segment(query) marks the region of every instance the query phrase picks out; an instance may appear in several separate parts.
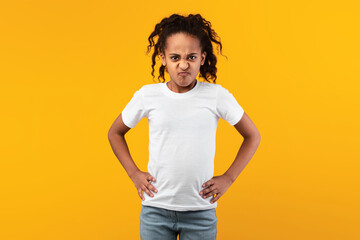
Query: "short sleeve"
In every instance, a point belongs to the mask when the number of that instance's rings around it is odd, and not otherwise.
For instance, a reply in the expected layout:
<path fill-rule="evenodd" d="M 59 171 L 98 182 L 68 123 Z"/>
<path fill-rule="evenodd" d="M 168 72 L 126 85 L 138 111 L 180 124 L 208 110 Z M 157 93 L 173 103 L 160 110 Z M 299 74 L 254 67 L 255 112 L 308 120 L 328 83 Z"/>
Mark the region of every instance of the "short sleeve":
<path fill-rule="evenodd" d="M 244 113 L 244 111 L 233 95 L 233 94 L 229 92 L 230 91 L 220 85 L 218 85 L 217 94 L 216 110 L 219 117 L 227 121 L 232 126 L 239 122 L 242 117 Z"/>
<path fill-rule="evenodd" d="M 125 107 L 122 112 L 122 119 L 125 125 L 129 127 L 130 128 L 134 128 L 137 124 L 142 118 L 147 117 L 144 103 L 142 93 L 142 88 L 137 91 L 134 94 L 132 98 Z"/>

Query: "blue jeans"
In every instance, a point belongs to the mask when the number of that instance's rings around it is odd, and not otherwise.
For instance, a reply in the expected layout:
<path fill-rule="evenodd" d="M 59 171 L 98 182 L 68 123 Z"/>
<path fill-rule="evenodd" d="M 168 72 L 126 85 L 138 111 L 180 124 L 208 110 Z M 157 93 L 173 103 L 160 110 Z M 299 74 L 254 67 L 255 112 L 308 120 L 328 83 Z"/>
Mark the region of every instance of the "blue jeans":
<path fill-rule="evenodd" d="M 140 234 L 141 240 L 176 240 L 179 233 L 179 240 L 216 240 L 217 228 L 217 218 L 215 208 L 206 210 L 188 211 L 176 211 L 150 206 L 142 205 L 140 216 Z"/>

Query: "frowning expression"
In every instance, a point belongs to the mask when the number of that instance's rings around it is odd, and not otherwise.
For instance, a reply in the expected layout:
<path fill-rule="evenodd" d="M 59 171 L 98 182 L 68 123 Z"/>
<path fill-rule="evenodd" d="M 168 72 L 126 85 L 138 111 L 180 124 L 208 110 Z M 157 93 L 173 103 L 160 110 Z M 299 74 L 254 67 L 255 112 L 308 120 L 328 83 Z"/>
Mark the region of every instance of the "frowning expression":
<path fill-rule="evenodd" d="M 169 73 L 171 80 L 175 82 L 179 86 L 185 87 L 191 84 L 196 78 L 200 70 L 201 65 L 203 65 L 205 61 L 206 56 L 206 52 L 201 53 L 201 48 L 199 39 L 184 33 L 176 33 L 167 38 L 164 53 L 160 53 L 162 64 L 166 66 L 167 72 Z"/>

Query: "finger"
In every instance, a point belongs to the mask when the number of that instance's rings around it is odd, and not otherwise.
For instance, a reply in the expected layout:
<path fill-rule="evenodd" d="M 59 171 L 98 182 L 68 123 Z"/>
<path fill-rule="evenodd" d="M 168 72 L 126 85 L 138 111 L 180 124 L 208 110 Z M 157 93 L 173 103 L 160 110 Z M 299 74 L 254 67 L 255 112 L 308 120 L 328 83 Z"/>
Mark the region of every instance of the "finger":
<path fill-rule="evenodd" d="M 200 195 L 205 196 L 210 190 L 211 192 L 211 187 L 208 187 L 200 191 Z"/>
<path fill-rule="evenodd" d="M 210 197 L 214 195 L 214 193 L 212 192 L 209 193 L 203 196 L 204 199 Z"/>
<path fill-rule="evenodd" d="M 209 185 L 209 181 L 205 182 L 202 186 L 204 188 Z"/>
<path fill-rule="evenodd" d="M 143 186 L 142 190 L 148 195 L 148 196 L 153 197 L 153 195 L 149 190 L 147 187 L 148 186 Z"/>
<path fill-rule="evenodd" d="M 156 181 L 156 180 L 153 176 L 149 175 L 147 177 L 148 182 L 149 181 L 157 182 Z"/>
<path fill-rule="evenodd" d="M 150 190 L 151 190 L 156 193 L 159 191 L 151 184 L 150 185 Z"/>
<path fill-rule="evenodd" d="M 142 189 L 141 188 L 139 189 L 138 190 L 139 195 L 142 200 L 145 200 L 145 198 L 144 198 Z"/>
<path fill-rule="evenodd" d="M 211 203 L 215 203 L 221 196 L 220 192 L 219 194 L 215 194 L 217 195 L 211 199 L 210 202 Z"/>
<path fill-rule="evenodd" d="M 202 187 L 205 187 L 210 186 L 214 184 L 213 180 L 212 179 L 208 181 L 203 184 Z"/>
<path fill-rule="evenodd" d="M 147 182 L 146 187 L 156 193 L 159 191 L 152 185 L 153 184 L 148 183 Z"/>
<path fill-rule="evenodd" d="M 210 187 L 209 187 L 205 190 L 204 191 L 204 195 L 203 193 L 204 198 L 206 198 L 215 194 L 215 190 L 217 190 L 212 186 Z"/>

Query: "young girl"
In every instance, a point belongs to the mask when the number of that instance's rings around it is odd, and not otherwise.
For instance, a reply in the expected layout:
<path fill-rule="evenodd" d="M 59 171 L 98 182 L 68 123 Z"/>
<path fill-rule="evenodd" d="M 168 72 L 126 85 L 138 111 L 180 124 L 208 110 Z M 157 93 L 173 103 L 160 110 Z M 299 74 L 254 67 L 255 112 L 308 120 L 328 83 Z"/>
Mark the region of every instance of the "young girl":
<path fill-rule="evenodd" d="M 216 239 L 217 231 L 217 218 L 215 210 L 219 198 L 224 194 L 253 156 L 260 142 L 260 133 L 234 97 L 228 90 L 216 83 L 217 59 L 213 52 L 212 41 L 222 46 L 215 31 L 211 27 L 211 23 L 202 18 L 200 14 L 184 16 L 174 14 L 156 24 L 154 32 L 150 34 L 148 50 L 154 47 L 152 58 L 152 77 L 154 72 L 155 59 L 159 54 L 162 64 L 159 70 L 161 82 L 142 86 L 133 96 L 109 130 L 109 141 L 115 154 L 133 182 L 142 201 L 140 217 L 140 234 L 142 240 L 177 240 L 178 233 L 180 240 L 191 239 Z M 244 140 L 232 165 L 223 175 L 213 177 L 216 129 L 219 118 L 225 119 L 231 125 L 243 136 Z M 144 172 L 137 168 L 131 156 L 124 135 L 144 117 L 148 118 L 149 128 L 149 153 L 148 172 Z M 170 81 L 165 82 L 164 70 L 170 75 Z M 198 81 L 195 77 L 199 74 L 206 82 Z M 153 39 L 158 36 L 156 44 Z"/>

